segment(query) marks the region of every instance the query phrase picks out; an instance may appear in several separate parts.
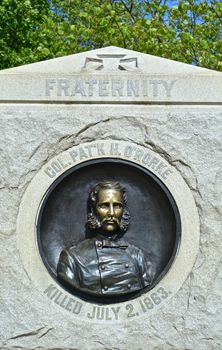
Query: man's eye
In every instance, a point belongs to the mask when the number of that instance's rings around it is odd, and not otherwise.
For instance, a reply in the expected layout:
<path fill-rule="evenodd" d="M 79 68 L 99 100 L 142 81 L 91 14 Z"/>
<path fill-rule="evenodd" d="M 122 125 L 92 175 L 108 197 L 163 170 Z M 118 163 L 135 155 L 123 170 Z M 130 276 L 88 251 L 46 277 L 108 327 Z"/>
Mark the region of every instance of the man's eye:
<path fill-rule="evenodd" d="M 108 207 L 108 205 L 106 204 L 101 204 L 99 207 L 103 209 L 109 208 Z"/>
<path fill-rule="evenodd" d="M 115 207 L 117 209 L 121 209 L 122 207 L 122 205 L 120 204 L 116 204 Z"/>

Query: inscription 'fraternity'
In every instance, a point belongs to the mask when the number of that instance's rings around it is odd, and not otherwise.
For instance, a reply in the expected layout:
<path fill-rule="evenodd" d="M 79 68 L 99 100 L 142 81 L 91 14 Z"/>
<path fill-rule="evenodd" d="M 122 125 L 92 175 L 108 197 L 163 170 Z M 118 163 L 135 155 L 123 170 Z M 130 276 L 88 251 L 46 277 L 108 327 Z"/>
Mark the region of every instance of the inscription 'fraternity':
<path fill-rule="evenodd" d="M 80 77 L 75 79 L 46 79 L 46 86 L 45 95 L 48 97 L 68 97 L 85 98 L 89 97 L 94 98 L 102 97 L 113 98 L 117 97 L 130 98 L 130 97 L 137 98 L 152 98 L 163 97 L 161 98 L 171 97 L 173 88 L 175 86 L 176 80 L 139 79 L 101 79 L 103 78 L 85 79 Z"/>

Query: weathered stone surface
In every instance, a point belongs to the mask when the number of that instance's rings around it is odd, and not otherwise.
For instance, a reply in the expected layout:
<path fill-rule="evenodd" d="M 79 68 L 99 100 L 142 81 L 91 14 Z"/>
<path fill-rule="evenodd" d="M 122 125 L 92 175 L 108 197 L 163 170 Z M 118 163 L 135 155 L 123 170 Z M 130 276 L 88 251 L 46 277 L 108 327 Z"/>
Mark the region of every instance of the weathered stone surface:
<path fill-rule="evenodd" d="M 221 234 L 222 160 L 221 129 L 222 109 L 220 105 L 222 101 L 222 95 L 211 89 L 219 82 L 218 91 L 221 87 L 222 78 L 221 74 L 157 58 L 130 52 L 131 55 L 144 59 L 141 69 L 149 62 L 152 75 L 166 74 L 170 80 L 173 74 L 190 75 L 187 79 L 190 86 L 199 75 L 204 75 L 206 80 L 206 94 L 209 93 L 212 105 L 196 100 L 195 106 L 186 102 L 178 105 L 146 104 L 137 105 L 119 104 L 104 105 L 94 104 L 70 104 L 2 102 L 0 108 L 1 137 L 0 142 L 0 162 L 1 166 L 0 181 L 1 217 L 0 226 L 0 268 L 1 274 L 0 285 L 1 315 L 0 338 L 0 349 L 5 350 L 25 349 L 58 350 L 106 350 L 144 350 L 148 349 L 153 350 L 220 350 L 222 346 L 222 245 Z M 97 139 L 129 141 L 155 151 L 168 161 L 180 173 L 192 192 L 198 209 L 201 228 L 199 253 L 193 269 L 178 293 L 153 314 L 149 315 L 149 322 L 143 322 L 142 317 L 122 322 L 84 322 L 73 317 L 42 295 L 33 283 L 23 265 L 16 241 L 16 222 L 20 203 L 27 186 L 42 166 L 54 156 L 75 145 Z M 72 64 L 75 72 L 83 68 L 84 58 L 92 55 L 83 53 L 76 58 L 70 57 L 13 69 L 0 73 L 0 84 L 4 84 L 1 77 L 7 75 L 5 90 L 7 96 L 7 84 L 14 72 L 28 78 L 29 74 L 47 72 L 53 80 L 54 72 L 70 73 Z M 11 89 L 9 95 L 3 99 L 10 99 Z M 68 66 L 62 61 L 67 60 Z M 211 86 L 215 75 L 216 79 Z"/>

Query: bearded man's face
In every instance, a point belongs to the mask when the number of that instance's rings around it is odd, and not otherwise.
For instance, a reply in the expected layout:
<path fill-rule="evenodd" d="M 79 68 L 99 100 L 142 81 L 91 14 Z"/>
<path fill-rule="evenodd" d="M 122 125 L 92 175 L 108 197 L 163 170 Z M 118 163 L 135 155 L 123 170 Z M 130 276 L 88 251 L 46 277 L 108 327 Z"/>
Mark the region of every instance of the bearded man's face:
<path fill-rule="evenodd" d="M 111 233 L 115 232 L 120 226 L 120 221 L 122 217 L 123 213 L 123 199 L 122 194 L 120 191 L 111 189 L 101 189 L 98 194 L 98 196 L 95 208 L 95 212 L 96 216 L 100 222 L 101 228 L 104 232 Z"/>

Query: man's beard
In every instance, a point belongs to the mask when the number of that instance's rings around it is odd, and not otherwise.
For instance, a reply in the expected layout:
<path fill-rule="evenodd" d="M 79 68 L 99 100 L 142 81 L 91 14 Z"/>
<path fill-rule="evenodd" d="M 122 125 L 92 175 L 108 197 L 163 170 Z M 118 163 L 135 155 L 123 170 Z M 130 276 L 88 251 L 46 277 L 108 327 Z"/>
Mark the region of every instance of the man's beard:
<path fill-rule="evenodd" d="M 121 219 L 122 220 L 119 220 L 115 218 L 106 218 L 102 220 L 98 218 L 95 214 L 91 213 L 88 214 L 87 220 L 87 224 L 89 228 L 94 229 L 100 229 L 106 221 L 113 221 L 115 222 L 117 226 L 117 230 L 119 229 L 120 231 L 125 232 L 126 232 L 129 225 L 130 216 L 127 210 L 125 210 Z"/>

